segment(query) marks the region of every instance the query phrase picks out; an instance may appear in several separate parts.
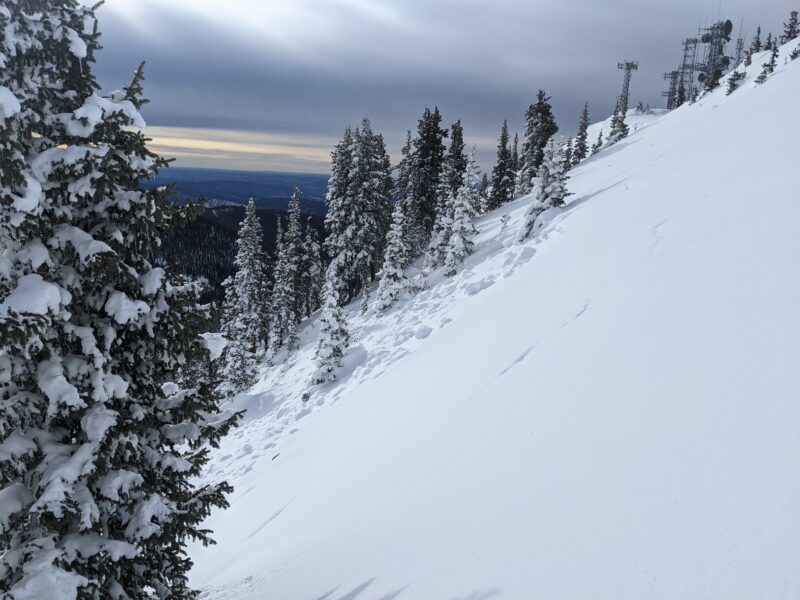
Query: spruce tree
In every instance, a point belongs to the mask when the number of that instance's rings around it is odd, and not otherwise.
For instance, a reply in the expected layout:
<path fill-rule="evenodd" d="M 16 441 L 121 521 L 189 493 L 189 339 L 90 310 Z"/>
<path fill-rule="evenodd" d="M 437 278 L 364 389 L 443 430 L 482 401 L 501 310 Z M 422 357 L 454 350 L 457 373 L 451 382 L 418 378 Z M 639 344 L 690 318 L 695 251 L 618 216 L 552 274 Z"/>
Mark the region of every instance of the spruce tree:
<path fill-rule="evenodd" d="M 525 127 L 521 161 L 522 165 L 519 171 L 518 191 L 520 195 L 528 194 L 532 188 L 532 182 L 543 159 L 544 148 L 548 141 L 558 130 L 549 100 L 544 91 L 539 89 L 536 103 L 529 106 L 525 116 Z"/>
<path fill-rule="evenodd" d="M 773 44 L 767 62 L 762 65 L 762 71 L 755 81 L 758 84 L 763 84 L 774 71 L 776 64 L 779 51 L 777 46 Z"/>
<path fill-rule="evenodd" d="M 784 24 L 784 31 L 781 37 L 780 43 L 784 44 L 797 38 L 800 33 L 800 26 L 798 23 L 798 10 L 794 10 L 790 12 L 790 16 L 788 22 Z"/>
<path fill-rule="evenodd" d="M 288 222 L 283 241 L 286 255 L 286 274 L 288 290 L 291 295 L 291 304 L 295 323 L 299 323 L 304 315 L 304 303 L 305 297 L 302 291 L 303 267 L 306 255 L 306 250 L 303 238 L 301 218 L 302 218 L 300 202 L 302 194 L 299 188 L 295 186 L 288 205 Z"/>
<path fill-rule="evenodd" d="M 245 209 L 245 217 L 240 225 L 237 242 L 237 252 L 234 263 L 236 272 L 226 286 L 226 296 L 221 319 L 221 331 L 228 341 L 224 354 L 223 373 L 234 389 L 242 389 L 253 382 L 258 355 L 263 351 L 268 332 L 269 298 L 267 291 L 267 263 L 263 248 L 263 233 L 254 202 L 251 198 Z"/>
<path fill-rule="evenodd" d="M 762 50 L 761 33 L 761 27 L 759 26 L 753 39 L 750 46 L 750 53 L 753 54 L 760 52 Z"/>
<path fill-rule="evenodd" d="M 323 289 L 323 304 L 320 319 L 320 333 L 315 357 L 315 361 L 317 369 L 313 377 L 313 383 L 319 384 L 335 380 L 335 371 L 342 366 L 342 358 L 349 342 L 349 335 L 340 304 L 338 288 L 338 282 L 342 276 L 339 272 L 344 266 L 341 262 L 341 255 L 335 257 L 328 266 Z"/>
<path fill-rule="evenodd" d="M 369 119 L 365 118 L 360 129 L 346 131 L 345 136 L 333 153 L 332 176 L 329 182 L 326 249 L 329 256 L 342 256 L 342 268 L 338 270 L 340 298 L 346 303 L 354 298 L 376 274 L 383 249 L 382 245 L 391 220 L 391 167 L 382 136 L 374 133 Z"/>
<path fill-rule="evenodd" d="M 565 172 L 571 170 L 573 163 L 573 142 L 572 138 L 568 138 L 564 144 L 562 148 L 562 153 L 563 163 L 562 167 Z"/>
<path fill-rule="evenodd" d="M 444 140 L 448 135 L 447 130 L 441 128 L 441 116 L 437 107 L 432 111 L 427 107 L 418 123 L 417 134 L 413 141 L 413 147 L 409 163 L 409 176 L 410 192 L 406 198 L 409 237 L 416 254 L 420 254 L 428 245 L 436 217 L 437 207 L 445 160 L 445 149 Z"/>
<path fill-rule="evenodd" d="M 605 142 L 605 147 L 612 146 L 629 135 L 629 129 L 626 122 L 626 117 L 627 107 L 620 106 L 613 115 L 611 122 L 611 130 Z"/>
<path fill-rule="evenodd" d="M 573 164 L 576 165 L 586 158 L 589 152 L 588 143 L 588 128 L 590 124 L 590 116 L 587 102 L 585 105 L 580 117 L 578 131 L 575 141 L 573 155 Z"/>
<path fill-rule="evenodd" d="M 504 120 L 501 130 L 498 146 L 496 163 L 493 169 L 491 189 L 487 203 L 487 209 L 492 210 L 498 208 L 512 199 L 514 188 L 514 178 L 511 151 L 509 145 L 509 134 L 507 120 Z"/>
<path fill-rule="evenodd" d="M 462 179 L 462 185 L 453 199 L 453 214 L 449 229 L 447 250 L 444 262 L 446 275 L 454 275 L 460 267 L 466 257 L 472 252 L 473 244 L 472 240 L 476 232 L 474 221 L 477 214 L 474 207 L 478 204 L 478 171 L 473 150 L 468 159 L 468 163 Z"/>
<path fill-rule="evenodd" d="M 390 308 L 407 286 L 408 281 L 405 274 L 405 270 L 413 259 L 412 249 L 408 244 L 406 212 L 404 202 L 400 201 L 396 204 L 393 212 L 392 223 L 388 234 L 381 279 L 378 286 L 377 297 L 377 307 L 379 311 L 384 311 Z"/>
<path fill-rule="evenodd" d="M 566 188 L 567 176 L 563 168 L 563 161 L 556 150 L 554 140 L 551 139 L 546 147 L 543 162 L 538 172 L 537 191 L 536 196 L 526 212 L 524 222 L 518 236 L 518 241 L 522 242 L 529 237 L 534 230 L 537 218 L 546 210 L 563 206 L 565 198 L 569 195 Z"/>
<path fill-rule="evenodd" d="M 294 308 L 296 296 L 294 285 L 294 275 L 290 266 L 290 255 L 280 216 L 277 219 L 277 228 L 275 258 L 275 266 L 273 272 L 273 280 L 268 345 L 268 359 L 273 361 L 279 349 L 286 345 L 289 351 L 295 350 L 299 344 L 297 333 L 297 320 Z"/>
<path fill-rule="evenodd" d="M 16 600 L 71 600 L 75 598 L 186 599 L 195 597 L 186 577 L 192 563 L 185 552 L 188 539 L 210 543 L 210 532 L 200 525 L 213 507 L 225 507 L 228 484 L 197 484 L 209 451 L 237 418 L 220 415 L 216 383 L 204 378 L 185 388 L 178 383 L 183 365 L 209 355 L 199 335 L 211 326 L 210 309 L 199 304 L 200 285 L 187 280 L 177 269 L 155 267 L 153 261 L 166 235 L 201 212 L 198 204 L 179 207 L 170 200 L 172 189 L 140 187 L 168 163 L 148 149 L 139 112 L 144 103 L 141 66 L 127 88 L 102 97 L 92 70 L 99 41 L 94 10 L 71 0 L 5 0 L 0 7 L 2 118 L 0 125 L 0 248 L 0 445 L 0 493 L 3 517 L 0 523 L 0 596 Z"/>
<path fill-rule="evenodd" d="M 457 194 L 467 167 L 468 156 L 465 152 L 465 145 L 463 135 L 463 127 L 459 119 L 451 126 L 450 133 L 450 144 L 447 153 L 445 164 L 445 168 L 448 191 L 453 195 Z"/>
<path fill-rule="evenodd" d="M 728 84 L 726 90 L 726 95 L 730 95 L 738 88 L 739 84 L 745 77 L 745 71 L 737 68 L 729 75 L 728 80 Z"/>
<path fill-rule="evenodd" d="M 514 191 L 512 194 L 512 198 L 517 198 L 516 191 L 517 175 L 521 165 L 520 161 L 519 148 L 519 137 L 517 133 L 515 133 L 512 152 L 511 165 L 513 181 L 513 187 Z"/>
<path fill-rule="evenodd" d="M 767 35 L 767 39 L 764 45 L 764 51 L 771 51 L 777 47 L 776 41 L 771 32 Z"/>
<path fill-rule="evenodd" d="M 485 205 L 488 200 L 488 193 L 490 186 L 488 175 L 485 171 L 482 175 L 479 190 L 479 194 L 480 208 Z M 481 211 L 479 207 L 479 213 Z"/>
<path fill-rule="evenodd" d="M 305 247 L 306 252 L 302 274 L 302 288 L 304 299 L 304 311 L 306 318 L 321 307 L 321 294 L 325 274 L 318 234 L 309 217 L 306 224 Z"/>
<path fill-rule="evenodd" d="M 327 209 L 325 219 L 325 227 L 327 234 L 324 244 L 325 251 L 329 257 L 334 257 L 347 252 L 352 219 L 353 202 L 350 194 L 355 148 L 355 141 L 352 129 L 348 127 L 339 143 L 335 147 L 331 154 L 331 176 L 328 183 L 326 198 Z M 342 281 L 335 282 L 341 295 L 347 296 L 351 293 L 348 288 L 347 273 L 342 273 Z"/>
<path fill-rule="evenodd" d="M 603 139 L 603 131 L 601 128 L 598 133 L 598 137 L 595 143 L 592 147 L 591 151 L 592 155 L 596 154 L 598 152 L 602 149 L 604 140 Z"/>

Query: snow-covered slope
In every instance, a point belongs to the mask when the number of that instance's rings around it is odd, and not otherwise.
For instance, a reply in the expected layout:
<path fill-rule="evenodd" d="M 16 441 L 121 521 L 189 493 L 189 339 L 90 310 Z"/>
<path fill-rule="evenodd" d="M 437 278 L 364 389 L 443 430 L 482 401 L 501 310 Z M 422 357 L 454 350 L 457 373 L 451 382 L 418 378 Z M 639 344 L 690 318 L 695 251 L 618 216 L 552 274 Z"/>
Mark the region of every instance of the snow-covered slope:
<path fill-rule="evenodd" d="M 756 56 L 749 77 L 731 97 L 719 91 L 661 117 L 572 171 L 571 202 L 532 240 L 520 246 L 513 241 L 529 197 L 480 218 L 477 250 L 457 277 L 430 276 L 430 287 L 385 316 L 349 314 L 354 341 L 346 370 L 334 386 L 310 387 L 316 324 L 306 327 L 301 350 L 273 370 L 238 404 L 252 408 L 245 423 L 214 455 L 209 478 L 227 477 L 236 487 L 229 510 L 211 515 L 218 546 L 193 548 L 193 580 L 211 600 L 450 600 L 558 598 L 800 598 L 800 224 L 798 116 L 800 60 L 784 66 L 785 47 L 774 75 L 762 86 L 752 84 L 765 57 Z"/>

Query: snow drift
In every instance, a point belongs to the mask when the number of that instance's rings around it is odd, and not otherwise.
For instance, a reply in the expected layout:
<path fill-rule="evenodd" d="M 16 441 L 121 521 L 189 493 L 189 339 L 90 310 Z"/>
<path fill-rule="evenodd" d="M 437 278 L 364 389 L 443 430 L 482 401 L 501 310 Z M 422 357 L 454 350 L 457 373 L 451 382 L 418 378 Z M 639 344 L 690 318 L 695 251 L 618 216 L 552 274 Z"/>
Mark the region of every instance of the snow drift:
<path fill-rule="evenodd" d="M 316 323 L 305 326 L 300 350 L 272 369 L 237 404 L 249 408 L 247 420 L 214 455 L 208 478 L 226 478 L 236 486 L 229 510 L 211 515 L 218 546 L 193 548 L 193 582 L 208 599 L 341 600 L 592 598 L 787 598 L 800 596 L 800 435 L 800 210 L 797 130 L 800 60 L 786 64 L 784 47 L 776 71 L 763 86 L 752 83 L 767 55 L 756 55 L 741 88 L 728 97 L 722 88 L 670 113 L 649 115 L 629 138 L 585 161 L 570 174 L 570 201 L 526 244 L 513 242 L 529 197 L 479 218 L 475 252 L 457 276 L 430 275 L 427 288 L 384 316 L 348 311 L 354 342 L 336 384 L 311 387 Z"/>

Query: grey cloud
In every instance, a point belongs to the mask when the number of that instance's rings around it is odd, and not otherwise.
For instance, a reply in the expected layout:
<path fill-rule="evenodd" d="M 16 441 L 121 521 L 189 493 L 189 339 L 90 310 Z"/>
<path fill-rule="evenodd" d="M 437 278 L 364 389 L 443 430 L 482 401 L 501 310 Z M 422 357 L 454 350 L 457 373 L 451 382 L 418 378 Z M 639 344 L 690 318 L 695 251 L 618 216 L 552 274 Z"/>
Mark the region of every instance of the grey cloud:
<path fill-rule="evenodd" d="M 627 57 L 641 62 L 632 85 L 632 100 L 662 106 L 663 73 L 678 63 L 681 40 L 718 15 L 718 2 L 702 6 L 694 0 L 663 2 L 623 0 L 530 1 L 426 0 L 393 0 L 373 5 L 385 7 L 388 15 L 358 9 L 358 3 L 339 0 L 301 0 L 311 6 L 309 29 L 289 32 L 294 48 L 268 38 L 253 37 L 254 28 L 242 33 L 169 7 L 144 5 L 142 19 L 151 25 L 145 30 L 133 26 L 112 9 L 99 10 L 104 49 L 98 59 L 98 73 L 105 89 L 123 85 L 140 59 L 148 60 L 146 90 L 152 101 L 144 115 L 154 125 L 235 129 L 251 131 L 314 134 L 333 143 L 343 128 L 367 114 L 386 137 L 395 159 L 406 129 L 413 128 L 424 105 L 439 105 L 447 124 L 461 117 L 468 139 L 480 142 L 479 157 L 485 166 L 491 165 L 499 124 L 507 117 L 513 129 L 521 130 L 523 111 L 541 87 L 551 96 L 561 129 L 571 134 L 584 101 L 588 101 L 594 118 L 604 118 L 611 110 L 622 80 L 615 63 Z M 749 36 L 758 24 L 775 32 L 794 4 L 794 0 L 727 0 L 723 13 L 738 25 L 741 18 Z M 317 164 L 305 168 L 320 170 Z"/>

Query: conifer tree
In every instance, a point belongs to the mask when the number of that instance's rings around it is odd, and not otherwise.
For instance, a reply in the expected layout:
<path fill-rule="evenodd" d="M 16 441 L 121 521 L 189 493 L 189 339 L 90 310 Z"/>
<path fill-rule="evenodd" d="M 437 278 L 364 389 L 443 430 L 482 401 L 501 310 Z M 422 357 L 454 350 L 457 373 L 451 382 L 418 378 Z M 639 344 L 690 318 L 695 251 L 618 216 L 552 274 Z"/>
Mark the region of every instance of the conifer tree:
<path fill-rule="evenodd" d="M 234 389 L 242 389 L 252 383 L 258 355 L 262 352 L 268 335 L 269 299 L 267 292 L 267 264 L 263 249 L 263 233 L 254 202 L 251 198 L 245 209 L 245 216 L 240 226 L 237 242 L 237 253 L 234 263 L 236 271 L 226 287 L 226 296 L 221 319 L 221 331 L 228 341 L 224 354 L 224 376 Z"/>
<path fill-rule="evenodd" d="M 776 41 L 774 38 L 772 32 L 768 33 L 767 39 L 764 45 L 764 50 L 767 51 L 771 51 L 777 47 Z"/>
<path fill-rule="evenodd" d="M 738 88 L 739 84 L 745 77 L 745 71 L 738 68 L 729 75 L 728 80 L 728 85 L 726 91 L 726 95 L 730 95 Z"/>
<path fill-rule="evenodd" d="M 498 208 L 512 199 L 514 188 L 514 178 L 511 151 L 509 145 L 509 134 L 507 120 L 504 120 L 501 130 L 500 138 L 498 143 L 497 158 L 492 174 L 492 182 L 487 204 L 487 209 L 492 210 Z"/>
<path fill-rule="evenodd" d="M 321 247 L 316 229 L 312 226 L 311 217 L 309 217 L 306 224 L 305 249 L 306 253 L 302 273 L 302 288 L 304 299 L 304 310 L 306 318 L 321 307 L 321 295 L 325 272 L 322 260 Z"/>
<path fill-rule="evenodd" d="M 762 65 L 762 71 L 755 81 L 758 84 L 763 84 L 774 71 L 776 64 L 779 51 L 777 46 L 773 44 L 767 62 Z"/>
<path fill-rule="evenodd" d="M 0 460 L 0 546 L 0 597 L 17 600 L 71 600 L 76 598 L 185 599 L 196 597 L 186 578 L 192 563 L 186 553 L 187 539 L 210 543 L 210 533 L 200 525 L 213 507 L 226 507 L 227 483 L 197 485 L 209 450 L 237 420 L 220 414 L 215 382 L 202 378 L 188 388 L 177 384 L 183 364 L 209 356 L 199 335 L 212 325 L 210 310 L 199 304 L 200 287 L 176 270 L 156 267 L 151 261 L 160 248 L 162 237 L 201 212 L 197 205 L 179 207 L 170 201 L 171 188 L 142 189 L 140 182 L 150 179 L 168 163 L 148 149 L 139 112 L 144 103 L 141 66 L 127 88 L 102 97 L 92 70 L 100 41 L 94 9 L 70 0 L 5 0 L 0 7 L 2 118 L 0 122 L 0 242 L 0 440 L 3 450 Z"/>
<path fill-rule="evenodd" d="M 676 101 L 675 103 L 676 107 L 682 106 L 687 100 L 686 89 L 682 78 L 678 86 L 676 94 Z"/>
<path fill-rule="evenodd" d="M 565 172 L 571 170 L 573 163 L 573 150 L 572 148 L 573 142 L 572 138 L 568 138 L 564 144 L 562 148 L 562 153 L 563 163 L 562 167 Z"/>
<path fill-rule="evenodd" d="M 284 238 L 284 245 L 286 253 L 286 276 L 292 298 L 291 302 L 295 323 L 299 323 L 304 315 L 304 303 L 305 297 L 302 292 L 303 267 L 306 256 L 306 250 L 303 238 L 302 230 L 300 201 L 303 193 L 295 186 L 288 205 L 288 223 Z"/>
<path fill-rule="evenodd" d="M 521 165 L 520 161 L 519 148 L 519 137 L 517 133 L 515 133 L 512 152 L 511 164 L 513 181 L 514 193 L 512 194 L 512 198 L 516 198 L 516 189 L 517 175 Z"/>
<path fill-rule="evenodd" d="M 407 286 L 407 278 L 404 272 L 413 259 L 412 249 L 408 244 L 406 211 L 403 201 L 396 203 L 393 213 L 392 224 L 388 234 L 381 279 L 378 286 L 377 297 L 377 307 L 379 311 L 384 311 L 390 308 Z"/>
<path fill-rule="evenodd" d="M 427 107 L 418 123 L 417 135 L 412 142 L 413 146 L 409 164 L 409 175 L 410 191 L 406 198 L 407 205 L 408 233 L 415 254 L 420 254 L 428 246 L 436 217 L 440 187 L 444 171 L 445 151 L 444 139 L 448 136 L 448 131 L 441 128 L 441 116 L 437 107 L 432 111 Z"/>
<path fill-rule="evenodd" d="M 391 167 L 382 136 L 373 133 L 369 119 L 365 118 L 360 129 L 353 132 L 348 129 L 343 139 L 332 154 L 332 176 L 329 182 L 326 227 L 328 234 L 326 249 L 329 256 L 342 256 L 342 268 L 336 272 L 343 279 L 338 282 L 341 297 L 345 303 L 353 299 L 376 274 L 383 249 L 382 245 L 391 219 Z"/>
<path fill-rule="evenodd" d="M 325 227 L 327 234 L 324 244 L 325 251 L 330 258 L 348 251 L 351 224 L 353 220 L 353 202 L 350 194 L 355 148 L 355 142 L 352 129 L 348 127 L 339 143 L 335 147 L 331 154 L 331 176 L 328 183 L 326 198 L 327 209 L 325 219 Z M 342 273 L 343 280 L 336 282 L 338 292 L 347 296 L 350 292 L 348 288 L 347 273 Z"/>
<path fill-rule="evenodd" d="M 590 124 L 590 116 L 587 102 L 584 106 L 579 122 L 578 132 L 575 141 L 573 155 L 573 164 L 577 165 L 580 162 L 587 157 L 589 151 L 588 144 L 588 128 Z"/>
<path fill-rule="evenodd" d="M 394 185 L 393 193 L 397 201 L 404 199 L 411 194 L 410 178 L 413 147 L 411 130 L 407 130 L 407 135 L 405 143 L 401 150 L 401 159 L 397 168 L 397 176 Z"/>
<path fill-rule="evenodd" d="M 593 146 L 591 151 L 593 155 L 600 151 L 603 146 L 603 131 L 604 130 L 600 129 L 597 140 Z"/>
<path fill-rule="evenodd" d="M 758 25 L 756 33 L 751 43 L 750 49 L 750 53 L 753 54 L 760 52 L 762 50 L 761 33 L 761 27 Z"/>
<path fill-rule="evenodd" d="M 563 206 L 565 198 L 569 195 L 566 189 L 567 176 L 563 169 L 563 163 L 556 150 L 554 141 L 551 139 L 545 149 L 544 159 L 538 173 L 537 190 L 536 196 L 526 212 L 524 222 L 518 236 L 518 241 L 522 242 L 529 237 L 534 230 L 537 218 L 546 210 Z"/>
<path fill-rule="evenodd" d="M 270 320 L 268 343 L 268 357 L 271 362 L 280 348 L 286 345 L 289 351 L 295 350 L 299 344 L 297 333 L 297 320 L 294 308 L 296 297 L 294 285 L 294 274 L 291 268 L 290 251 L 282 226 L 281 218 L 277 217 L 277 231 Z"/>
<path fill-rule="evenodd" d="M 800 33 L 800 26 L 798 23 L 798 10 L 794 10 L 790 12 L 790 16 L 788 22 L 784 24 L 784 31 L 781 37 L 780 43 L 784 44 L 797 38 Z"/>
<path fill-rule="evenodd" d="M 532 188 L 532 181 L 543 159 L 544 148 L 548 141 L 558 130 L 549 100 L 544 91 L 539 89 L 536 103 L 529 106 L 525 116 L 525 127 L 521 161 L 522 165 L 519 171 L 518 180 L 518 190 L 520 196 L 529 193 Z"/>
<path fill-rule="evenodd" d="M 343 268 L 341 255 L 333 258 L 327 269 L 323 291 L 323 304 L 320 319 L 320 334 L 315 359 L 317 369 L 312 383 L 319 384 L 335 380 L 335 371 L 342 366 L 342 360 L 349 341 L 349 335 L 340 304 L 338 288 L 338 282 L 342 277 L 341 273 L 336 273 Z"/>
<path fill-rule="evenodd" d="M 460 267 L 466 257 L 472 252 L 473 244 L 472 238 L 477 233 L 473 223 L 477 213 L 474 208 L 478 202 L 478 171 L 473 150 L 468 159 L 467 167 L 463 175 L 461 187 L 453 198 L 453 216 L 449 227 L 447 251 L 444 262 L 446 275 L 454 275 Z"/>
<path fill-rule="evenodd" d="M 463 127 L 459 119 L 451 126 L 450 133 L 450 143 L 446 157 L 445 168 L 447 184 L 450 192 L 453 195 L 457 194 L 467 167 L 468 160 L 468 156 L 465 152 L 465 145 L 463 135 Z"/>
<path fill-rule="evenodd" d="M 626 117 L 627 107 L 620 106 L 613 116 L 611 123 L 611 130 L 605 143 L 606 148 L 618 142 L 628 136 L 629 132 L 629 129 L 626 122 Z"/>
<path fill-rule="evenodd" d="M 483 207 L 488 200 L 488 193 L 490 185 L 487 173 L 484 172 L 482 175 L 479 191 L 480 207 Z M 479 207 L 478 211 L 481 212 L 481 210 Z"/>

